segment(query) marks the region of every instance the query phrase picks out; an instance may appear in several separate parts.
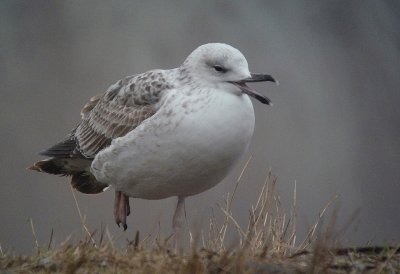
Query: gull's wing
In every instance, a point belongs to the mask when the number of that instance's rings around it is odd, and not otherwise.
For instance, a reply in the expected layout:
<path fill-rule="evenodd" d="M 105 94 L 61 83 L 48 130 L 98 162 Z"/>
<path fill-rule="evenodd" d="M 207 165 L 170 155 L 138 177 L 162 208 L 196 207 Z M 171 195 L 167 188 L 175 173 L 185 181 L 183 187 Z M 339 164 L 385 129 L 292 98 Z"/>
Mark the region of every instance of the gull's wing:
<path fill-rule="evenodd" d="M 157 111 L 157 104 L 163 93 L 172 88 L 172 85 L 167 82 L 163 71 L 151 71 L 141 74 L 124 78 L 110 87 L 106 93 L 97 95 L 91 98 L 88 103 L 84 106 L 81 112 L 82 121 L 73 131 L 67 140 L 41 152 L 42 155 L 60 158 L 85 158 L 90 159 L 94 158 L 97 153 L 109 145 L 113 139 L 124 136 Z"/>
<path fill-rule="evenodd" d="M 92 158 L 101 150 L 110 144 L 112 140 L 118 137 L 122 137 L 135 128 L 143 121 L 153 115 L 156 111 L 154 105 L 127 106 L 123 106 L 107 100 L 101 100 L 87 115 L 87 116 L 78 127 L 75 132 L 74 135 L 80 153 L 87 158 Z"/>
<path fill-rule="evenodd" d="M 91 98 L 88 103 L 84 106 L 81 112 L 82 121 L 69 135 L 65 141 L 59 143 L 40 153 L 51 158 L 36 162 L 28 169 L 59 175 L 71 176 L 71 185 L 81 192 L 91 194 L 102 192 L 109 185 L 98 181 L 90 172 L 91 162 L 97 153 L 109 145 L 113 139 L 123 136 L 134 129 L 141 123 L 157 112 L 158 105 L 163 93 L 174 87 L 166 81 L 165 72 L 161 70 L 156 70 L 133 76 L 127 77 L 119 81 L 108 89 L 106 93 L 97 95 Z"/>

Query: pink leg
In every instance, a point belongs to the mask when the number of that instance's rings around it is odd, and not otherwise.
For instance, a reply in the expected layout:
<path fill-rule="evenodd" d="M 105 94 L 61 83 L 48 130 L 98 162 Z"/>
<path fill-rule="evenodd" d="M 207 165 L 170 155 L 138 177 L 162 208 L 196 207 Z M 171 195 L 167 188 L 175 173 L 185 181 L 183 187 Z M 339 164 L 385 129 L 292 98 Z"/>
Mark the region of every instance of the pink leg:
<path fill-rule="evenodd" d="M 130 211 L 129 197 L 127 195 L 126 198 L 126 209 L 127 213 L 126 216 L 129 216 L 131 212 Z"/>
<path fill-rule="evenodd" d="M 181 249 L 182 247 L 183 233 L 182 229 L 183 225 L 184 209 L 184 197 L 178 197 L 178 200 L 175 212 L 173 218 L 172 222 L 173 224 L 174 237 L 175 241 L 175 247 L 178 247 L 178 249 Z"/>
<path fill-rule="evenodd" d="M 115 221 L 119 227 L 121 223 L 122 224 L 125 231 L 127 229 L 126 218 L 130 213 L 129 198 L 128 196 L 124 194 L 120 191 L 115 191 L 114 212 Z"/>

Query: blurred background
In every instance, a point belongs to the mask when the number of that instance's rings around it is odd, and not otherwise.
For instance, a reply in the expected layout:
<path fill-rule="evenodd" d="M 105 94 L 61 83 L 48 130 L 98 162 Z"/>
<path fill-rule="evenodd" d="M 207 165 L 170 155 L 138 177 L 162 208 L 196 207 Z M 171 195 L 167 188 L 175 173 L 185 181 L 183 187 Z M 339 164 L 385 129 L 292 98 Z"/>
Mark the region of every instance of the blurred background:
<path fill-rule="evenodd" d="M 61 140 L 80 120 L 79 111 L 88 99 L 123 77 L 155 68 L 171 68 L 179 66 L 194 48 L 208 42 L 225 42 L 241 50 L 248 60 L 251 71 L 271 74 L 281 82 L 279 87 L 269 84 L 254 84 L 254 88 L 271 98 L 275 106 L 269 108 L 253 100 L 256 114 L 256 128 L 250 151 L 230 176 L 215 188 L 186 200 L 187 226 L 207 229 L 208 219 L 219 210 L 216 204 L 223 202 L 223 196 L 232 191 L 241 168 L 249 155 L 253 155 L 237 194 L 232 212 L 242 226 L 247 222 L 249 209 L 256 201 L 265 177 L 269 170 L 278 175 L 278 187 L 283 205 L 290 211 L 295 181 L 297 184 L 298 234 L 299 240 L 314 222 L 318 214 L 335 195 L 340 195 L 333 207 L 338 207 L 338 225 L 339 229 L 359 209 L 358 213 L 341 241 L 343 245 L 396 244 L 400 243 L 400 89 L 400 1 L 359 1 L 91 1 L 4 1 L 0 2 L 0 240 L 2 249 L 25 253 L 33 251 L 34 241 L 29 220 L 33 220 L 39 243 L 46 246 L 53 228 L 55 244 L 70 236 L 80 239 L 84 235 L 67 179 L 29 171 L 24 169 L 40 158 L 37 152 Z M 137 229 L 144 236 L 158 234 L 168 236 L 171 232 L 171 219 L 176 203 L 175 197 L 159 201 L 132 200 L 133 212 L 128 221 L 129 228 L 124 234 L 113 221 L 113 190 L 93 196 L 77 193 L 78 202 L 90 231 L 106 226 L 112 235 L 121 239 L 133 239 Z"/>

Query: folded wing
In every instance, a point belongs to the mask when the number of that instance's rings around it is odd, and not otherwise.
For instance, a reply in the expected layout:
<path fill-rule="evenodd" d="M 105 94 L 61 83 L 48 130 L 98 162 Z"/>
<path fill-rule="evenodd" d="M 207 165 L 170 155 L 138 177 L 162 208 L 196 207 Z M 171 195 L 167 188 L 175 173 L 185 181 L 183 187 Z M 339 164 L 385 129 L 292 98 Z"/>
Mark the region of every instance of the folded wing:
<path fill-rule="evenodd" d="M 110 145 L 113 139 L 124 136 L 129 132 L 133 130 L 141 123 L 156 113 L 157 109 L 157 105 L 163 93 L 172 87 L 165 80 L 162 71 L 152 71 L 142 74 L 128 77 L 119 81 L 110 87 L 106 93 L 97 95 L 91 98 L 88 103 L 84 106 L 81 112 L 82 122 L 69 134 L 67 139 L 39 153 L 52 158 L 36 162 L 30 169 L 53 174 L 72 176 L 71 184 L 80 191 L 86 193 L 97 193 L 102 191 L 107 185 L 97 181 L 90 172 L 90 165 L 97 153 Z"/>

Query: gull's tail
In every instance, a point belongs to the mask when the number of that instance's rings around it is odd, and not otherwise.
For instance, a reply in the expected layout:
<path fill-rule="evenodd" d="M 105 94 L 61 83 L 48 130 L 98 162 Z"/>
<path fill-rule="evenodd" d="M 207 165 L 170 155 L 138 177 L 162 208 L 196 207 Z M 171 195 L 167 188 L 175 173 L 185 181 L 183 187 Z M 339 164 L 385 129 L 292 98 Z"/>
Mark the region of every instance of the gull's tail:
<path fill-rule="evenodd" d="M 50 156 L 50 158 L 36 162 L 27 169 L 56 175 L 67 176 L 71 176 L 71 185 L 80 192 L 88 194 L 94 194 L 102 192 L 109 185 L 97 181 L 96 179 L 90 171 L 92 159 L 85 158 L 80 154 L 74 152 L 76 145 L 72 146 L 72 142 L 69 140 L 56 144 L 56 145 L 40 153 L 41 155 Z"/>

